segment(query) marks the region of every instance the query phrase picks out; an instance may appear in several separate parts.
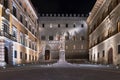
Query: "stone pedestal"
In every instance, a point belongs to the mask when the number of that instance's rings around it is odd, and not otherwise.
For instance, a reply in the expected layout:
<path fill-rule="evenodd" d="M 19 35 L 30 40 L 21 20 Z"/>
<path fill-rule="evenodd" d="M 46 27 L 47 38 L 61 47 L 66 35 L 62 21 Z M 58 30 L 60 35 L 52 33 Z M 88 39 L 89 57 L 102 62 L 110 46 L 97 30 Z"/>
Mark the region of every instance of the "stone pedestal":
<path fill-rule="evenodd" d="M 60 50 L 59 57 L 59 61 L 57 62 L 65 62 L 65 51 L 64 50 Z"/>
<path fill-rule="evenodd" d="M 2 61 L 0 61 L 0 67 L 2 67 L 6 66 L 6 62 Z"/>

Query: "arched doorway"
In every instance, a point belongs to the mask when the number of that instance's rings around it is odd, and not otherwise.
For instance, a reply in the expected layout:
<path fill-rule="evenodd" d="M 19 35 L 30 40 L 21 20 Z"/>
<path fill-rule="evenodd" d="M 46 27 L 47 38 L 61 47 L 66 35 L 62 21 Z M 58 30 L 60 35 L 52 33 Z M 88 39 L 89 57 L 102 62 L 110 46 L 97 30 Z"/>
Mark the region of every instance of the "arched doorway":
<path fill-rule="evenodd" d="M 4 56 L 5 60 L 5 61 L 8 65 L 9 60 L 8 59 L 8 48 L 6 46 L 4 49 L 5 58 Z"/>
<path fill-rule="evenodd" d="M 108 64 L 113 64 L 113 49 L 111 47 L 108 52 Z"/>
<path fill-rule="evenodd" d="M 45 60 L 49 60 L 50 58 L 50 50 L 45 50 Z"/>

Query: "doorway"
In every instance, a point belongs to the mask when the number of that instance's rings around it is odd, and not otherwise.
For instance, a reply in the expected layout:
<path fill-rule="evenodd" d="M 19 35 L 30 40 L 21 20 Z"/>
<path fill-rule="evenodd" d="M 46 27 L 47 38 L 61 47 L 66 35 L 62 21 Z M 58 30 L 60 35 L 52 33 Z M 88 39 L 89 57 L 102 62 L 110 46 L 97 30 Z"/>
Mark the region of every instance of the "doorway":
<path fill-rule="evenodd" d="M 113 64 L 113 49 L 111 47 L 108 52 L 108 64 Z"/>
<path fill-rule="evenodd" d="M 45 50 L 45 60 L 49 60 L 50 58 L 50 50 Z"/>
<path fill-rule="evenodd" d="M 8 57 L 8 48 L 6 46 L 4 49 L 5 58 L 4 56 L 5 60 L 5 61 L 8 65 L 9 60 Z"/>

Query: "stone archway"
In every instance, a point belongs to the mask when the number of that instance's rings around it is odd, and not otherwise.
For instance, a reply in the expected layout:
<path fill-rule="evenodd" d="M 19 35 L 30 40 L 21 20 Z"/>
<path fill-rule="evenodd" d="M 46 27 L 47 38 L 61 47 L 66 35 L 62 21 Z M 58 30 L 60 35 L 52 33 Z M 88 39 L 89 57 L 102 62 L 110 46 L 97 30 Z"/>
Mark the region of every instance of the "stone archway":
<path fill-rule="evenodd" d="M 8 64 L 9 63 L 8 54 L 8 48 L 6 46 L 4 49 L 4 53 L 5 57 L 4 58 L 6 63 Z"/>
<path fill-rule="evenodd" d="M 108 51 L 108 64 L 113 64 L 113 49 L 111 47 Z"/>

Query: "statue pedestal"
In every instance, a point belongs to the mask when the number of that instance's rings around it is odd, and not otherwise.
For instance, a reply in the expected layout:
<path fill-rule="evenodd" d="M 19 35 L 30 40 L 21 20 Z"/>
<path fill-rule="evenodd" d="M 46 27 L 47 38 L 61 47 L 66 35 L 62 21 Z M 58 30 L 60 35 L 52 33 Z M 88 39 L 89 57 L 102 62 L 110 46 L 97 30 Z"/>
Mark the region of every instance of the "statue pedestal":
<path fill-rule="evenodd" d="M 59 61 L 57 62 L 66 62 L 65 59 L 65 51 L 64 50 L 60 50 L 59 57 Z"/>
<path fill-rule="evenodd" d="M 0 66 L 2 67 L 6 66 L 6 62 L 2 61 L 0 61 Z"/>

